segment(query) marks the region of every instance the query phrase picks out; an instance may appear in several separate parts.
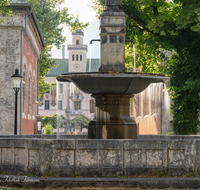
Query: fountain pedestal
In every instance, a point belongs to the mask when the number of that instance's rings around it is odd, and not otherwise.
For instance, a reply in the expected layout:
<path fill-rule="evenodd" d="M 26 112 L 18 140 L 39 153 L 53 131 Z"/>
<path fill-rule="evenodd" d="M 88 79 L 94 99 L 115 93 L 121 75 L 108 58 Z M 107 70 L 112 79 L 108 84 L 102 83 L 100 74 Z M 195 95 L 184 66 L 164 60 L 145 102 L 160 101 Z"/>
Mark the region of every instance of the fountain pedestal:
<path fill-rule="evenodd" d="M 137 137 L 137 126 L 134 120 L 130 118 L 129 113 L 130 100 L 133 96 L 134 95 L 116 94 L 93 94 L 92 97 L 95 98 L 95 104 L 96 108 L 95 113 L 95 118 L 89 123 L 88 130 L 88 138 L 91 139 L 136 139 Z"/>

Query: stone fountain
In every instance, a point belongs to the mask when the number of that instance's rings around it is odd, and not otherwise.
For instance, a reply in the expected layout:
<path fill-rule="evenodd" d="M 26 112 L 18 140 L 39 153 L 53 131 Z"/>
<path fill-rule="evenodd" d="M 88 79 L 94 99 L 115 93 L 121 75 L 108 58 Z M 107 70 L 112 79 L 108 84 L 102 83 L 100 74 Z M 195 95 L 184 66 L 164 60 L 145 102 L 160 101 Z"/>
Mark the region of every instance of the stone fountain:
<path fill-rule="evenodd" d="M 163 75 L 159 75 L 133 72 L 126 72 L 125 63 L 125 41 L 126 19 L 126 15 L 122 12 L 121 0 L 105 0 L 106 10 L 104 10 L 100 17 L 100 31 L 101 55 L 99 72 L 79 73 L 68 73 L 57 76 L 57 81 L 68 82 L 73 82 L 82 92 L 93 94 L 91 95 L 95 100 L 95 118 L 88 124 L 88 139 L 137 139 L 137 126 L 135 121 L 129 117 L 129 113 L 130 99 L 133 95 L 141 92 L 147 88 L 152 83 L 158 83 L 167 81 L 170 78 Z"/>

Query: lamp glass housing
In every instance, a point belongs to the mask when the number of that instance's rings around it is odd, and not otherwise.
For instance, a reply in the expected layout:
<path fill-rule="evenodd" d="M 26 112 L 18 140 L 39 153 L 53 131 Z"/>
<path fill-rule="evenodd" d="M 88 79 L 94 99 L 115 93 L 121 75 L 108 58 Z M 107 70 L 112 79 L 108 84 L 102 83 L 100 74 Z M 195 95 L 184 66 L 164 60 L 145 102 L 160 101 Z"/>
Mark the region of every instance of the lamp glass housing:
<path fill-rule="evenodd" d="M 22 77 L 23 76 L 19 75 L 19 71 L 16 67 L 15 72 L 15 74 L 11 76 L 13 84 L 13 88 L 20 88 L 21 83 L 22 79 Z"/>
<path fill-rule="evenodd" d="M 41 125 L 42 127 L 41 122 L 41 121 L 38 121 L 38 131 L 41 131 Z"/>
<path fill-rule="evenodd" d="M 12 77 L 13 87 L 14 88 L 20 88 L 21 81 L 21 77 Z"/>

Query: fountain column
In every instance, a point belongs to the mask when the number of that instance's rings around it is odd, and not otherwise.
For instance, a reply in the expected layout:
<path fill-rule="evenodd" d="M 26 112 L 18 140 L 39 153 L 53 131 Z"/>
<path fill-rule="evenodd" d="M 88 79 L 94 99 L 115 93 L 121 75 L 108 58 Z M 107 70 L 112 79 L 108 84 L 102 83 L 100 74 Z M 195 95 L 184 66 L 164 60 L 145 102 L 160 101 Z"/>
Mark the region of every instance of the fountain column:
<path fill-rule="evenodd" d="M 134 120 L 130 118 L 129 113 L 130 99 L 134 96 L 131 94 L 118 94 L 114 92 L 111 94 L 92 94 L 92 97 L 95 98 L 95 118 L 89 123 L 88 128 L 88 138 L 93 139 L 137 139 L 137 126 Z M 100 17 L 100 36 L 101 48 L 100 65 L 99 71 L 103 72 L 122 73 L 128 71 L 125 67 L 125 40 L 126 20 L 126 16 L 123 12 L 121 2 L 121 0 L 105 0 L 106 10 L 104 10 Z"/>
<path fill-rule="evenodd" d="M 137 139 L 137 128 L 136 124 L 134 120 L 130 118 L 129 114 L 130 98 L 134 97 L 132 96 L 134 95 L 124 95 L 118 94 L 113 96 L 113 94 L 104 94 L 106 95 L 98 94 L 94 94 L 91 96 L 95 98 L 95 104 L 96 108 L 95 113 L 95 119 L 90 122 L 88 128 L 88 138 L 93 139 Z"/>
<path fill-rule="evenodd" d="M 123 12 L 121 4 L 121 0 L 106 0 L 105 2 L 106 6 L 106 10 L 104 10 L 100 17 L 100 27 L 101 33 L 100 31 L 101 51 L 100 61 L 101 67 L 100 65 L 99 71 L 104 72 L 126 72 L 127 70 L 125 67 L 125 38 L 126 20 L 126 16 Z"/>

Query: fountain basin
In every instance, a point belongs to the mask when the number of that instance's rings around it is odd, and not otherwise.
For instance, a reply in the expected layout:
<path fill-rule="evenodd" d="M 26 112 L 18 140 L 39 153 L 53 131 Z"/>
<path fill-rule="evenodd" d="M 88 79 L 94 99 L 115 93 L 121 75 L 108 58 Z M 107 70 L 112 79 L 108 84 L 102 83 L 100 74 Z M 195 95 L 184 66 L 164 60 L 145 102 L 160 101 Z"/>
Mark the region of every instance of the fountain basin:
<path fill-rule="evenodd" d="M 130 99 L 133 95 L 141 92 L 147 88 L 151 83 L 156 83 L 165 82 L 171 79 L 170 78 L 159 74 L 133 73 L 99 72 L 94 72 L 90 73 L 71 73 L 63 74 L 57 77 L 57 80 L 61 82 L 72 82 L 83 92 L 92 94 L 91 97 L 95 98 L 95 118 L 89 123 L 88 128 L 88 139 L 137 139 L 137 125 L 134 119 L 130 118 L 129 109 L 130 103 Z"/>
<path fill-rule="evenodd" d="M 72 82 L 82 91 L 86 93 L 93 94 L 136 94 L 141 92 L 147 88 L 151 83 L 156 83 L 165 82 L 169 80 L 170 80 L 170 78 L 160 74 L 149 74 L 145 73 L 129 72 L 125 73 L 103 72 L 91 72 L 85 73 L 71 73 L 63 74 L 59 76 L 57 76 L 57 80 L 61 82 Z"/>

